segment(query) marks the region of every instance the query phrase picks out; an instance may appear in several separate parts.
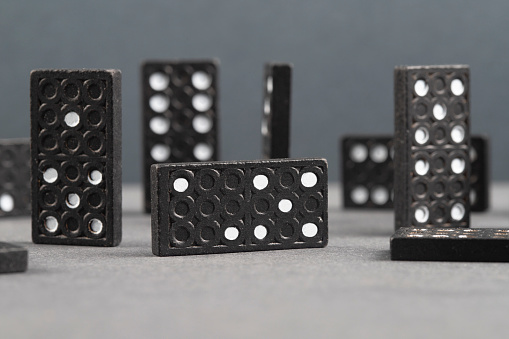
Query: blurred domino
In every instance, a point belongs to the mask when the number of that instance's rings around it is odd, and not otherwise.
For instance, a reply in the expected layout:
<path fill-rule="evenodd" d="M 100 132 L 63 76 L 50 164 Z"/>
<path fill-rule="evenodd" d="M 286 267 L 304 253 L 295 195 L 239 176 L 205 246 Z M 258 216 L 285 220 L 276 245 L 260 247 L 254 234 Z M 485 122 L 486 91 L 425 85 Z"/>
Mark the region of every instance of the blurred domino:
<path fill-rule="evenodd" d="M 22 247 L 11 244 L 10 243 L 0 242 L 0 273 L 8 273 L 23 272 L 27 270 L 28 258 L 28 251 Z"/>
<path fill-rule="evenodd" d="M 202 61 L 147 61 L 142 66 L 142 102 L 143 124 L 143 177 L 145 194 L 144 205 L 145 212 L 150 212 L 150 165 L 157 163 L 169 163 L 207 161 L 213 161 L 218 160 L 219 153 L 218 144 L 219 135 L 218 124 L 219 105 L 218 100 L 218 81 L 219 63 L 216 59 Z"/>
<path fill-rule="evenodd" d="M 470 142 L 469 79 L 469 66 L 416 66 L 414 67 L 395 67 L 395 138 L 394 142 L 395 154 L 394 164 L 395 174 L 394 190 L 395 224 L 396 229 L 403 227 L 469 227 L 470 215 L 469 190 L 471 172 L 469 153 Z"/>
<path fill-rule="evenodd" d="M 121 240 L 121 105 L 121 73 L 117 70 L 38 70 L 32 71 L 30 79 L 31 111 L 31 144 L 32 224 L 32 238 L 35 243 L 70 245 L 117 246 Z"/>
<path fill-rule="evenodd" d="M 393 184 L 394 178 L 393 155 L 393 139 L 391 135 L 351 135 L 343 137 L 340 141 L 343 190 L 343 204 L 345 208 L 364 208 L 393 209 Z M 483 212 L 489 208 L 489 141 L 486 136 L 471 136 L 471 146 L 470 157 L 471 163 L 470 192 L 471 212 Z"/>
<path fill-rule="evenodd" d="M 393 209 L 393 192 L 394 170 L 392 158 L 394 153 L 392 136 L 362 135 L 354 136 L 350 135 L 343 138 L 340 142 L 342 162 L 343 203 L 345 208 L 374 208 Z"/>
<path fill-rule="evenodd" d="M 30 139 L 0 139 L 0 217 L 31 215 L 30 190 Z"/>
<path fill-rule="evenodd" d="M 264 100 L 262 120 L 262 141 L 263 157 L 267 159 L 280 158 L 288 158 L 290 145 L 290 119 L 292 66 L 291 64 L 284 64 L 270 63 L 265 65 L 264 90 Z"/>
<path fill-rule="evenodd" d="M 174 164 L 156 164 L 151 167 L 152 191 L 152 248 L 155 255 L 161 256 L 251 251 L 319 247 L 326 247 L 328 239 L 328 203 L 327 163 L 325 159 L 273 160 L 221 162 Z"/>
<path fill-rule="evenodd" d="M 494 262 L 509 262 L 509 229 L 475 229 L 453 228 L 428 228 L 422 229 L 418 228 L 402 227 L 395 232 L 390 241 L 392 260 L 437 261 L 471 261 Z"/>

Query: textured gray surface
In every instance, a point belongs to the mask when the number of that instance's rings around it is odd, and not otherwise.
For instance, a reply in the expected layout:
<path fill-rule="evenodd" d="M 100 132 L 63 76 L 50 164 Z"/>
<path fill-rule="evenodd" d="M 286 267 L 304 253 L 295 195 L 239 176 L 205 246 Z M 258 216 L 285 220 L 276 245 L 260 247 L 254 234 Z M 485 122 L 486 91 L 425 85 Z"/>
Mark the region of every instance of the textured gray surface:
<path fill-rule="evenodd" d="M 124 239 L 119 248 L 103 248 L 38 245 L 31 244 L 29 218 L 0 220 L 0 233 L 2 239 L 27 246 L 29 250 L 29 270 L 20 274 L 0 275 L 0 338 L 138 337 L 149 338 L 168 337 L 270 337 L 307 338 L 311 337 L 370 338 L 425 338 L 436 337 L 459 338 L 497 338 L 507 331 L 507 309 L 509 305 L 509 264 L 475 263 L 393 262 L 389 261 L 389 240 L 393 226 L 393 214 L 389 212 L 352 212 L 339 209 L 337 185 L 330 185 L 330 240 L 328 248 L 199 256 L 159 258 L 151 255 L 149 215 L 141 215 L 141 192 L 137 186 L 124 187 Z M 508 198 L 509 184 L 496 184 L 492 212 L 472 216 L 474 226 L 509 226 Z"/>
<path fill-rule="evenodd" d="M 0 138 L 28 136 L 28 78 L 31 68 L 119 68 L 123 71 L 124 179 L 131 182 L 141 180 L 141 164 L 139 64 L 145 58 L 193 58 L 218 57 L 221 61 L 220 85 L 221 105 L 221 160 L 255 159 L 261 156 L 261 133 L 263 64 L 269 60 L 294 63 L 292 104 L 291 157 L 324 157 L 330 160 L 330 179 L 337 180 L 337 139 L 344 133 L 393 133 L 393 69 L 395 65 L 444 64 L 458 63 L 471 65 L 472 111 L 472 132 L 492 134 L 494 154 L 505 154 L 509 116 L 506 102 L 509 74 L 509 19 L 509 2 L 502 0 L 431 0 L 427 1 L 409 0 L 375 1 L 337 0 L 295 1 L 281 0 L 257 1 L 222 0 L 150 1 L 128 0 L 118 1 L 19 0 L 0 2 L 0 98 L 3 106 L 0 115 Z M 494 179 L 508 180 L 509 156 L 493 156 Z"/>

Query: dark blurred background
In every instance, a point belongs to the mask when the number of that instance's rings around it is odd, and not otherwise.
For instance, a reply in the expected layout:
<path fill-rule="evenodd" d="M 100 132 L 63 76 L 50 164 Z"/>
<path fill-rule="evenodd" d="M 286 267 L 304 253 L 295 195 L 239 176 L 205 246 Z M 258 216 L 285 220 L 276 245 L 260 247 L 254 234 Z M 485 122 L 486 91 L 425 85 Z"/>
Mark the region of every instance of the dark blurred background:
<path fill-rule="evenodd" d="M 141 148 L 139 66 L 143 59 L 199 58 L 218 57 L 221 61 L 220 76 L 221 160 L 256 159 L 261 153 L 262 80 L 264 63 L 268 61 L 292 62 L 294 67 L 293 79 L 291 157 L 326 157 L 329 162 L 331 180 L 338 180 L 338 137 L 346 133 L 393 133 L 393 66 L 403 64 L 441 64 L 462 63 L 471 65 L 471 90 L 472 132 L 490 134 L 492 142 L 493 179 L 509 180 L 508 134 L 509 46 L 509 1 L 409 1 L 339 1 L 335 0 L 291 1 L 192 0 L 180 1 L 81 1 L 47 0 L 43 1 L 1 1 L 0 13 L 0 138 L 29 137 L 29 71 L 38 68 L 119 68 L 123 74 L 123 181 L 134 182 L 141 180 Z"/>

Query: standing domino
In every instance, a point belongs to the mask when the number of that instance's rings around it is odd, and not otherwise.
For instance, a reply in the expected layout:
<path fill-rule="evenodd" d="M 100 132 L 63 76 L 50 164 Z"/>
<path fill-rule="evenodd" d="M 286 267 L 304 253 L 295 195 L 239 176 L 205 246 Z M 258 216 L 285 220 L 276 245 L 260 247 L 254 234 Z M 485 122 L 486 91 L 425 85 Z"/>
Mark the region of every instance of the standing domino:
<path fill-rule="evenodd" d="M 470 160 L 469 155 L 470 139 L 469 70 L 468 66 L 418 66 L 414 67 L 395 67 L 395 156 L 394 163 L 395 173 L 394 194 L 395 216 L 395 227 L 469 227 L 470 211 L 469 195 L 470 175 Z"/>
<path fill-rule="evenodd" d="M 150 212 L 150 165 L 157 163 L 170 163 L 204 161 L 217 161 L 219 156 L 218 142 L 219 138 L 218 119 L 219 106 L 218 99 L 218 81 L 219 63 L 216 59 L 202 61 L 147 61 L 142 66 L 143 162 L 143 178 L 145 194 L 144 203 L 145 212 Z"/>
<path fill-rule="evenodd" d="M 32 71 L 30 80 L 31 114 L 32 238 L 35 243 L 70 245 L 117 246 L 121 240 L 121 75 L 119 70 L 38 70 Z"/>

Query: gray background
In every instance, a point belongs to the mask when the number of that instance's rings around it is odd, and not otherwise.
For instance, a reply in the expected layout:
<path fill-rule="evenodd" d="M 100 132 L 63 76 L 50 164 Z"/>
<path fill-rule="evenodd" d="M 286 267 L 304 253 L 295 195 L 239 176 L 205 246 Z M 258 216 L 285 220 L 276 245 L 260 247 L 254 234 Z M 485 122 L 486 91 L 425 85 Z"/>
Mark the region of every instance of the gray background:
<path fill-rule="evenodd" d="M 505 149 L 508 122 L 509 56 L 509 1 L 409 1 L 339 1 L 335 0 L 293 1 L 188 0 L 184 1 L 80 1 L 48 0 L 44 1 L 1 1 L 0 9 L 0 137 L 29 137 L 29 71 L 36 68 L 120 68 L 123 73 L 123 169 L 125 182 L 139 181 L 141 175 L 139 63 L 145 58 L 191 58 L 218 57 L 221 61 L 221 147 L 223 160 L 256 159 L 261 155 L 262 68 L 265 61 L 294 62 L 291 156 L 296 157 L 327 157 L 330 165 L 330 179 L 338 178 L 338 136 L 347 133 L 393 133 L 393 66 L 400 64 L 432 64 L 465 63 L 471 65 L 472 113 L 472 132 L 490 134 L 492 139 L 493 173 L 494 179 L 508 179 L 509 158 Z"/>

